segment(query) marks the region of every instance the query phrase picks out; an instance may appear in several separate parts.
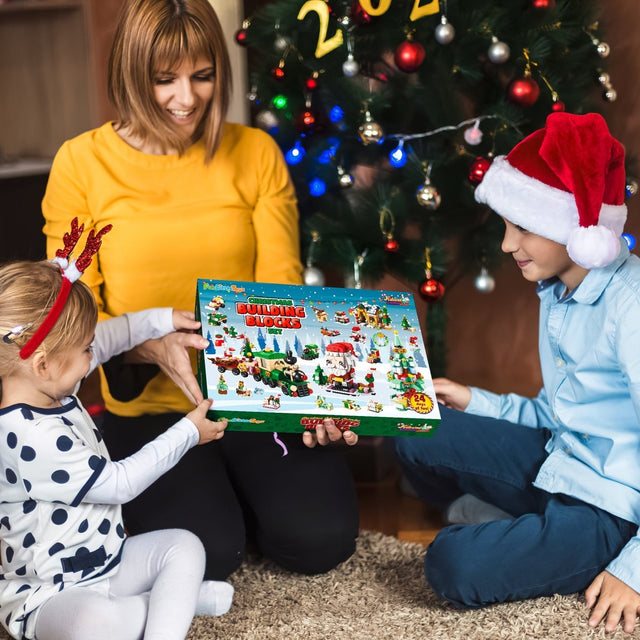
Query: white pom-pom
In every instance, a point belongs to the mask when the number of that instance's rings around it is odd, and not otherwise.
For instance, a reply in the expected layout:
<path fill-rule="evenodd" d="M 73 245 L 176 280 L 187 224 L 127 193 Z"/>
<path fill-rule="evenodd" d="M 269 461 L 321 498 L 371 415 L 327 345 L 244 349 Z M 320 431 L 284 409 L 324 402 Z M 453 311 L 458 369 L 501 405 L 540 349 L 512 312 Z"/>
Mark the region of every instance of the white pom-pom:
<path fill-rule="evenodd" d="M 567 244 L 567 250 L 570 258 L 577 264 L 587 269 L 602 267 L 611 263 L 618 255 L 620 251 L 620 241 L 613 231 L 606 227 L 598 225 L 587 227 L 577 227 L 570 234 Z"/>

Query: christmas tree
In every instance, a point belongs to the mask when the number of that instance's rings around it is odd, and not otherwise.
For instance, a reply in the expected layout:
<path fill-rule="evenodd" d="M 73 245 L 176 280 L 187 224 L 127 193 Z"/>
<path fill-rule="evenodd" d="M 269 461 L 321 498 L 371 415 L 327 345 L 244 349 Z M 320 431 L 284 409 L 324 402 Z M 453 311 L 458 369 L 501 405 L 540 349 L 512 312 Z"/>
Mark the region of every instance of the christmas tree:
<path fill-rule="evenodd" d="M 433 374 L 445 373 L 446 292 L 463 274 L 473 273 L 477 291 L 490 294 L 495 284 L 491 275 L 501 257 L 502 224 L 499 218 L 475 202 L 473 192 L 495 155 L 507 153 L 522 137 L 542 126 L 549 112 L 565 110 L 575 113 L 594 111 L 617 96 L 605 68 L 609 48 L 598 27 L 598 3 L 588 0 L 303 0 L 275 0 L 259 6 L 236 33 L 236 42 L 249 48 L 251 65 L 250 93 L 255 124 L 270 132 L 284 151 L 299 199 L 306 285 L 323 285 L 326 273 L 337 270 L 346 286 L 375 285 L 387 272 L 428 301 L 427 344 Z"/>

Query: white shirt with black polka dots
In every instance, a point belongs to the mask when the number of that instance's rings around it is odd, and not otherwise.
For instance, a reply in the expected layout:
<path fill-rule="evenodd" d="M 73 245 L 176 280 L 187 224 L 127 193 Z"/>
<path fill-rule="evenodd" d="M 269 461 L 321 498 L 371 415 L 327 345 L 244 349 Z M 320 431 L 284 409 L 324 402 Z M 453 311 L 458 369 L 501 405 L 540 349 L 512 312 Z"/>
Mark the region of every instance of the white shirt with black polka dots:
<path fill-rule="evenodd" d="M 92 581 L 111 572 L 117 565 L 125 536 L 119 504 L 91 504 L 82 502 L 83 497 L 95 482 L 109 460 L 108 452 L 94 423 L 76 398 L 71 396 L 63 407 L 46 410 L 23 405 L 14 405 L 0 411 L 0 446 L 4 449 L 0 474 L 0 527 L 2 571 L 0 575 L 0 619 L 14 637 L 34 637 L 29 619 L 36 608 L 57 592 L 74 583 Z"/>

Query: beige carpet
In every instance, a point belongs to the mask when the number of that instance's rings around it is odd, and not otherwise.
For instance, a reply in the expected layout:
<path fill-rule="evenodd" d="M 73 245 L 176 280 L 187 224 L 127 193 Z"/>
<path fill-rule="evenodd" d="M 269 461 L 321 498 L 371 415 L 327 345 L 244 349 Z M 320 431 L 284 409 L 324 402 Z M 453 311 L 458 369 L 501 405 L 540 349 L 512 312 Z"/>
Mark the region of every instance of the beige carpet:
<path fill-rule="evenodd" d="M 230 578 L 237 591 L 231 611 L 220 618 L 195 618 L 188 640 L 392 640 L 527 640 L 531 639 L 578 640 L 601 638 L 612 640 L 640 638 L 640 629 L 631 637 L 620 630 L 606 635 L 603 629 L 593 630 L 588 627 L 586 607 L 582 596 L 544 598 L 531 601 L 494 606 L 483 610 L 461 611 L 442 603 L 427 586 L 423 574 L 424 549 L 420 545 L 400 542 L 395 538 L 372 532 L 361 532 L 356 554 L 339 568 L 323 576 L 309 577 L 289 574 L 262 560 L 250 560 Z"/>
<path fill-rule="evenodd" d="M 423 575 L 423 548 L 416 544 L 399 542 L 395 538 L 372 532 L 361 532 L 356 554 L 339 568 L 323 576 L 307 577 L 288 573 L 263 560 L 251 557 L 230 579 L 236 590 L 234 603 L 229 613 L 219 618 L 196 617 L 187 640 L 540 640 L 640 639 L 640 628 L 632 637 L 619 630 L 612 634 L 605 634 L 603 629 L 593 630 L 586 625 L 586 609 L 582 596 L 556 597 L 496 606 L 477 611 L 460 611 L 440 602 L 426 585 Z"/>

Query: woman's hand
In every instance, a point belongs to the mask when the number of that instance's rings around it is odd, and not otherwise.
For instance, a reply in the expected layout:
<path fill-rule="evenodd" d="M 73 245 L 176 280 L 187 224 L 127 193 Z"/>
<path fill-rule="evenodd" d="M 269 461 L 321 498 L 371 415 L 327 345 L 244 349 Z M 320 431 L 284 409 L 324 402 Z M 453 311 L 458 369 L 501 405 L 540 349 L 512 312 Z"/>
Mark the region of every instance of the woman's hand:
<path fill-rule="evenodd" d="M 204 444 L 212 441 L 222 439 L 228 422 L 226 418 L 217 422 L 212 421 L 207 418 L 207 413 L 212 404 L 212 399 L 205 399 L 193 410 L 186 417 L 193 422 L 199 432 L 200 436 L 198 444 Z"/>
<path fill-rule="evenodd" d="M 467 386 L 457 383 L 445 378 L 437 378 L 433 380 L 434 388 L 438 401 L 445 406 L 451 408 L 461 411 L 464 411 L 471 401 L 471 389 Z"/>
<path fill-rule="evenodd" d="M 173 309 L 172 316 L 173 326 L 176 331 L 196 331 L 200 328 L 201 324 L 200 322 L 195 320 L 195 316 L 193 312 L 182 310 Z"/>
<path fill-rule="evenodd" d="M 208 345 L 208 340 L 197 334 L 178 331 L 169 334 L 159 339 L 148 340 L 128 353 L 127 362 L 134 362 L 154 363 L 158 365 L 163 373 L 173 381 L 183 392 L 188 399 L 195 405 L 201 404 L 203 396 L 193 371 L 189 355 L 189 349 L 204 350 Z"/>
<path fill-rule="evenodd" d="M 307 447 L 312 448 L 319 444 L 322 446 L 342 440 L 349 446 L 355 445 L 358 441 L 358 435 L 349 430 L 342 432 L 335 424 L 334 420 L 330 418 L 325 418 L 322 423 L 316 427 L 315 432 L 307 431 L 303 432 L 303 442 Z"/>

